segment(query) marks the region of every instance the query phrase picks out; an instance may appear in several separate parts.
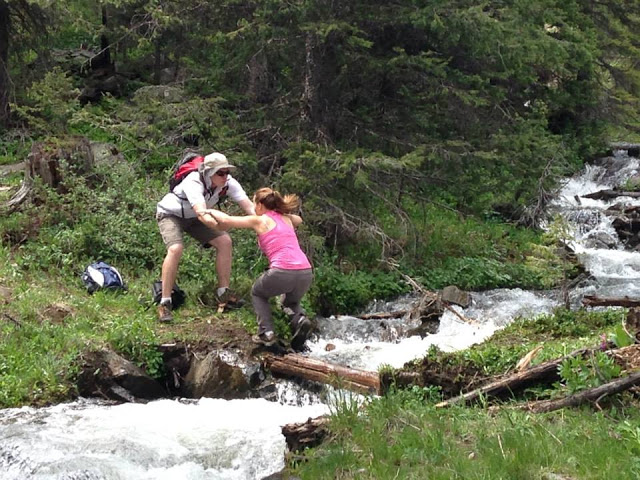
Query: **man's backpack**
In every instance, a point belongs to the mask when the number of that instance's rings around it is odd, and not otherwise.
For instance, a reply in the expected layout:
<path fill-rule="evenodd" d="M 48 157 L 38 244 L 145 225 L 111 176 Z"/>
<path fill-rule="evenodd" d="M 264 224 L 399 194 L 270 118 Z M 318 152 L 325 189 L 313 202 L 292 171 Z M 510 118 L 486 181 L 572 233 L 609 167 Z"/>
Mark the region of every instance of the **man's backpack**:
<path fill-rule="evenodd" d="M 205 157 L 193 152 L 189 152 L 180 159 L 176 163 L 172 169 L 170 178 L 169 179 L 169 188 L 170 192 L 173 192 L 174 188 L 190 173 L 198 170 L 199 166 L 203 163 Z M 202 178 L 204 185 L 204 179 Z"/>
<path fill-rule="evenodd" d="M 172 309 L 176 309 L 183 305 L 185 301 L 186 297 L 186 293 L 176 284 L 174 284 L 171 294 L 172 304 Z M 162 296 L 162 283 L 159 279 L 152 284 L 152 300 L 154 304 L 159 304 L 161 300 Z"/>
<path fill-rule="evenodd" d="M 99 262 L 93 263 L 87 266 L 81 277 L 84 284 L 90 294 L 91 294 L 100 289 L 110 289 L 115 290 L 122 289 L 126 290 L 126 286 L 118 270 L 114 267 L 100 260 Z"/>
<path fill-rule="evenodd" d="M 169 188 L 170 192 L 173 192 L 174 188 L 184 180 L 188 174 L 194 171 L 198 171 L 199 167 L 204 162 L 204 157 L 194 152 L 188 152 L 179 160 L 173 166 L 169 180 Z M 228 185 L 225 185 L 218 193 L 218 200 L 217 204 L 220 205 L 225 198 L 228 190 Z M 215 186 L 211 189 L 207 189 L 207 193 L 212 196 L 215 190 Z M 202 183 L 206 189 L 206 184 L 202 173 L 200 173 L 200 178 Z M 176 195 L 181 200 L 187 200 L 177 195 Z"/>

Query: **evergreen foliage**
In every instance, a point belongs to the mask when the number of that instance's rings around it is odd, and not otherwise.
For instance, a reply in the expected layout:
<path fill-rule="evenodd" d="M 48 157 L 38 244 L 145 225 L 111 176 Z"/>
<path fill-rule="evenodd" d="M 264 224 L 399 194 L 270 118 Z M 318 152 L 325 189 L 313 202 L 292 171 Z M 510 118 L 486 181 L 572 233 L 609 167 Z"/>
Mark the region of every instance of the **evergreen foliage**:
<path fill-rule="evenodd" d="M 30 141 L 71 133 L 113 143 L 132 164 L 135 178 L 144 178 L 157 192 L 135 180 L 128 185 L 145 190 L 146 200 L 159 198 L 166 171 L 185 147 L 224 151 L 239 167 L 246 190 L 268 184 L 303 197 L 306 226 L 302 240 L 321 271 L 325 287 L 341 294 L 343 300 L 315 295 L 317 310 L 358 308 L 366 299 L 363 291 L 392 294 L 407 287 L 374 288 L 399 282 L 398 270 L 435 289 L 451 282 L 469 289 L 511 285 L 548 286 L 558 282 L 553 263 L 533 233 L 522 234 L 495 219 L 535 226 L 558 179 L 579 167 L 583 160 L 603 150 L 612 131 L 637 132 L 640 77 L 637 73 L 639 5 L 631 0 L 592 2 L 584 0 L 491 1 L 335 2 L 308 0 L 286 3 L 261 0 L 211 2 L 107 0 L 96 2 L 0 1 L 0 7 L 10 13 L 0 20 L 0 33 L 8 38 L 2 59 L 11 77 L 0 81 L 0 106 L 12 99 L 11 116 L 4 119 L 5 158 L 27 151 Z M 51 240 L 45 217 L 39 240 L 51 250 L 65 238 L 72 256 L 81 256 L 83 242 L 134 265 L 152 269 L 160 249 L 146 235 L 137 248 L 119 252 L 90 233 L 105 227 L 122 236 L 130 220 L 152 231 L 151 204 L 115 213 L 96 205 L 102 220 L 80 217 Z M 24 233 L 35 235 L 25 213 L 7 221 L 4 239 L 11 244 Z M 385 274 L 385 281 L 372 276 L 345 289 L 340 274 L 355 278 L 354 270 Z M 118 189 L 118 180 L 105 178 L 105 191 Z M 76 194 L 91 186 L 79 180 Z M 46 42 L 38 41 L 37 31 L 47 33 Z"/>

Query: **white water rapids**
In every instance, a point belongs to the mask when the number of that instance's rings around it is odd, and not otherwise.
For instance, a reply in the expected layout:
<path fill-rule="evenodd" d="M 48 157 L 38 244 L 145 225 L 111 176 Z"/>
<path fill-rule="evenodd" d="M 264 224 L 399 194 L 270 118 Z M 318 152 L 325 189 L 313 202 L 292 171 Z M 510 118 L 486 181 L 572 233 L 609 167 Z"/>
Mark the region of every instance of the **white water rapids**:
<path fill-rule="evenodd" d="M 280 426 L 329 412 L 329 405 L 316 395 L 285 384 L 279 393 L 280 403 L 259 399 L 227 401 L 216 399 L 154 401 L 147 404 L 116 404 L 86 400 L 39 409 L 25 408 L 0 410 L 0 480 L 55 480 L 260 479 L 283 469 L 286 446 Z M 560 303 L 557 292 L 534 292 L 517 289 L 501 289 L 472 294 L 472 306 L 459 312 L 477 323 L 466 323 L 449 311 L 443 315 L 437 332 L 424 338 L 417 336 L 406 338 L 407 325 L 402 319 L 375 321 L 346 316 L 319 320 L 323 336 L 310 343 L 310 356 L 357 368 L 374 371 L 383 364 L 400 367 L 407 361 L 424 356 L 432 344 L 447 352 L 462 349 L 482 341 L 517 317 L 527 317 L 549 312 Z M 640 200 L 628 198 L 608 202 L 584 199 L 576 200 L 577 196 L 616 186 L 638 173 L 638 160 L 620 151 L 601 166 L 588 166 L 581 175 L 568 181 L 552 207 L 571 224 L 574 240 L 573 247 L 592 278 L 579 284 L 571 293 L 572 304 L 577 305 L 584 294 L 640 297 L 640 253 L 624 251 L 611 224 L 611 218 L 602 213 L 614 203 L 640 204 Z M 406 298 L 385 306 L 389 312 L 405 308 L 415 299 Z M 336 347 L 327 352 L 328 343 Z"/>

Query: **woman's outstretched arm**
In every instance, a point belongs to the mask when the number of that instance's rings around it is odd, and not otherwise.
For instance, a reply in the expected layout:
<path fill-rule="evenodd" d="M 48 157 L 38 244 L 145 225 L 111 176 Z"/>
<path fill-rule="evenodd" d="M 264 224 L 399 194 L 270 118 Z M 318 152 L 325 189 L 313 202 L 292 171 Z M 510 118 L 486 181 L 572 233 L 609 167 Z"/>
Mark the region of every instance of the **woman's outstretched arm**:
<path fill-rule="evenodd" d="M 262 226 L 262 221 L 261 217 L 256 215 L 236 216 L 232 216 L 215 209 L 210 209 L 206 211 L 213 216 L 218 223 L 218 229 L 227 230 L 231 228 L 249 228 L 257 230 Z"/>

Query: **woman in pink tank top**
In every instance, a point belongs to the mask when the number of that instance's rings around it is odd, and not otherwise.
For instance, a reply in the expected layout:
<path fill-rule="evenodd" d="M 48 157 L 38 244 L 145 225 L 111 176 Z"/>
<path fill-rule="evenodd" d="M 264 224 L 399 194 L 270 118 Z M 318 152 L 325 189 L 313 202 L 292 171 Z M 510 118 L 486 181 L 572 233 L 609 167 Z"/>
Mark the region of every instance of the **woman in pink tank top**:
<path fill-rule="evenodd" d="M 269 188 L 262 188 L 255 192 L 253 199 L 256 215 L 238 216 L 229 216 L 217 210 L 208 210 L 215 218 L 221 229 L 236 228 L 249 228 L 254 230 L 257 236 L 259 246 L 269 260 L 269 269 L 258 278 L 252 288 L 252 302 L 257 316 L 258 333 L 251 338 L 256 343 L 270 346 L 277 342 L 275 334 L 269 299 L 279 295 L 283 296 L 282 305 L 290 320 L 293 334 L 291 342 L 292 348 L 298 351 L 304 349 L 304 344 L 312 330 L 312 323 L 305 315 L 300 303 L 303 296 L 310 288 L 313 278 L 312 266 L 300 247 L 295 228 L 302 223 L 301 217 L 294 213 L 299 210 L 300 200 L 295 194 L 283 196 L 278 192 Z"/>

